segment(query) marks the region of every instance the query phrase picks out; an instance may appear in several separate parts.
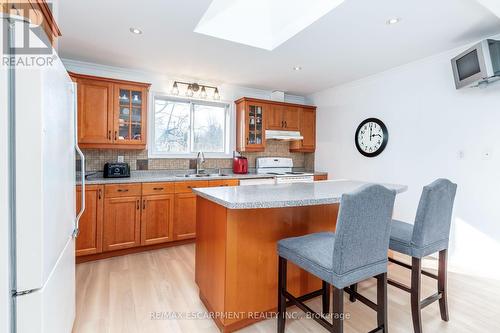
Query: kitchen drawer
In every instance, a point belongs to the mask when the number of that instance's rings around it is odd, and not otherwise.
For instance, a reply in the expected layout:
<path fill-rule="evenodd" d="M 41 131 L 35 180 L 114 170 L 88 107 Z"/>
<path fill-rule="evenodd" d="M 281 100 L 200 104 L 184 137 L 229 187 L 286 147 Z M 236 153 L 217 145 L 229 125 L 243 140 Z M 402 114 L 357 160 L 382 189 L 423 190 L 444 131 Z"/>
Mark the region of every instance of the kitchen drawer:
<path fill-rule="evenodd" d="M 170 194 L 175 192 L 175 183 L 173 182 L 163 182 L 159 183 L 143 183 L 142 186 L 142 195 L 149 195 L 166 194 Z"/>
<path fill-rule="evenodd" d="M 120 197 L 141 196 L 141 184 L 139 183 L 137 184 L 113 184 L 105 185 L 105 197 L 107 198 Z"/>
<path fill-rule="evenodd" d="M 232 186 L 238 186 L 239 184 L 239 180 L 235 179 L 224 179 L 222 180 L 210 180 L 209 183 L 209 187 Z"/>
<path fill-rule="evenodd" d="M 205 180 L 206 181 L 196 181 L 176 182 L 175 185 L 175 193 L 190 193 L 192 188 L 201 187 L 207 187 L 209 186 L 209 182 Z"/>

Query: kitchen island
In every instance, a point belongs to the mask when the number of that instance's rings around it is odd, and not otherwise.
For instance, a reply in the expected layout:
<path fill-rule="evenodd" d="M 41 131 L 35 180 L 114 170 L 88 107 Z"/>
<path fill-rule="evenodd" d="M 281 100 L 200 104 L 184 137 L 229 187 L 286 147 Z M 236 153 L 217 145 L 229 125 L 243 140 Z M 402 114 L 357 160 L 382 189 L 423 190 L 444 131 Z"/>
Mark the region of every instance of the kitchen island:
<path fill-rule="evenodd" d="M 323 182 L 198 189 L 193 190 L 197 195 L 197 227 L 195 277 L 201 300 L 212 314 L 217 326 L 224 332 L 230 332 L 266 318 L 277 308 L 277 259 L 276 245 L 278 240 L 317 232 L 334 231 L 341 197 L 343 193 L 353 191 L 368 183 L 359 181 L 337 180 Z M 297 297 L 316 291 L 322 286 L 320 280 L 288 262 L 288 290 Z M 400 193 L 406 191 L 407 187 L 402 185 L 381 184 Z"/>

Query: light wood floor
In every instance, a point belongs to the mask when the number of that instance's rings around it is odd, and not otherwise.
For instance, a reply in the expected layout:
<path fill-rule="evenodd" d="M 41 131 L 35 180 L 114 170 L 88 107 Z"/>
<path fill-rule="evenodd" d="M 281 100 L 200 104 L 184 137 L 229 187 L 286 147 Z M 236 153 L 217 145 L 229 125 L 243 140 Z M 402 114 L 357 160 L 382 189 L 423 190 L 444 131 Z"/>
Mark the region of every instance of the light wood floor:
<path fill-rule="evenodd" d="M 185 333 L 204 332 L 219 332 L 212 319 L 169 319 L 151 320 L 151 312 L 167 313 L 171 312 L 204 313 L 206 309 L 198 298 L 198 290 L 194 280 L 194 244 L 186 245 L 81 264 L 77 265 L 77 315 L 73 331 L 94 333 L 109 332 L 113 333 L 136 332 L 181 332 Z M 500 281 L 483 280 L 475 277 L 449 272 L 449 301 L 451 322 L 441 322 L 437 303 L 431 305 L 423 310 L 424 333 L 444 332 L 457 333 L 483 332 L 487 333 L 500 331 Z M 410 313 L 409 294 L 389 286 L 389 327 L 391 332 L 413 332 Z M 375 313 L 359 302 L 352 304 L 345 298 L 345 310 L 350 313 L 351 319 L 344 323 L 344 332 L 367 332 L 375 327 Z M 286 332 L 327 332 L 311 319 L 302 318 L 287 321 Z M 270 319 L 240 330 L 241 333 L 276 332 L 276 320 Z M 408 271 L 397 266 L 390 265 L 389 276 L 407 283 L 409 279 Z M 376 285 L 375 280 L 369 280 L 359 285 L 360 292 L 375 300 Z M 427 296 L 435 292 L 435 281 L 424 277 L 423 284 L 423 295 Z M 316 310 L 320 309 L 320 299 L 312 301 L 308 304 Z M 435 262 L 431 259 L 426 261 L 426 266 L 435 267 Z M 288 310 L 301 312 L 294 308 Z"/>

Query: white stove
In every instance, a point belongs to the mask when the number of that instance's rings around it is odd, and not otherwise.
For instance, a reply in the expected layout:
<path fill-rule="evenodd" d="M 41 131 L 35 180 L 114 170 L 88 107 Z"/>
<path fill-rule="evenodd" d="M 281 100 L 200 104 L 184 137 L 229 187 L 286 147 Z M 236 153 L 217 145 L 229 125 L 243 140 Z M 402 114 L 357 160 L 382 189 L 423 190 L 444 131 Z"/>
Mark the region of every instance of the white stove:
<path fill-rule="evenodd" d="M 291 158 L 273 157 L 266 157 L 262 158 L 257 158 L 256 163 L 257 174 L 275 175 L 274 176 L 276 184 L 292 183 L 314 182 L 314 177 L 313 173 L 299 172 L 293 171 L 293 161 Z"/>

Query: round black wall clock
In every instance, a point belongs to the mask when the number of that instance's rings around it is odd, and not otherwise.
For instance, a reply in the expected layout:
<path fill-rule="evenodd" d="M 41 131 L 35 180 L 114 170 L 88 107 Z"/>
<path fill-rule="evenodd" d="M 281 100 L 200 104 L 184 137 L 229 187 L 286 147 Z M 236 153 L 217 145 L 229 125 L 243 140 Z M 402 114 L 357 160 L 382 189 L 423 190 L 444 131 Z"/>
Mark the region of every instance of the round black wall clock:
<path fill-rule="evenodd" d="M 384 123 L 380 120 L 376 118 L 370 118 L 361 122 L 356 131 L 355 136 L 355 141 L 356 147 L 361 154 L 367 157 L 374 157 L 379 155 L 385 148 L 387 144 L 388 140 L 388 132 L 387 128 Z"/>

